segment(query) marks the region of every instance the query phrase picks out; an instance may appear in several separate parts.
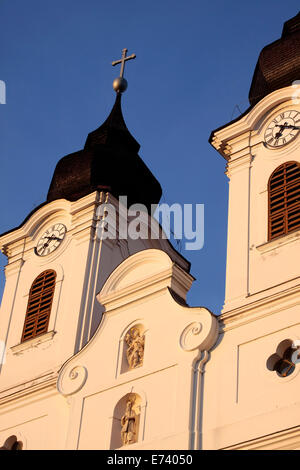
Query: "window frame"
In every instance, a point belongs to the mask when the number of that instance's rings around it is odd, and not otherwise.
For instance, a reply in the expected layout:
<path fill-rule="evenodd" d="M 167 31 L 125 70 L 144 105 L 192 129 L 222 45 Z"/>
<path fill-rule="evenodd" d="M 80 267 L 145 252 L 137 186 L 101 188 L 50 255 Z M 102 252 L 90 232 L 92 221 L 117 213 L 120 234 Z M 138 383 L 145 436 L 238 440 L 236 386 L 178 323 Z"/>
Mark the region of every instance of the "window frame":
<path fill-rule="evenodd" d="M 294 161 L 288 161 L 277 167 L 270 176 L 268 184 L 268 241 L 271 241 L 277 238 L 288 234 L 300 229 L 300 162 Z M 291 176 L 296 171 L 296 176 L 294 180 Z M 280 178 L 282 182 L 280 185 Z"/>
<path fill-rule="evenodd" d="M 38 275 L 33 282 L 30 289 L 25 318 L 21 339 L 21 343 L 32 339 L 48 332 L 48 328 L 55 290 L 57 274 L 54 270 L 48 269 Z"/>

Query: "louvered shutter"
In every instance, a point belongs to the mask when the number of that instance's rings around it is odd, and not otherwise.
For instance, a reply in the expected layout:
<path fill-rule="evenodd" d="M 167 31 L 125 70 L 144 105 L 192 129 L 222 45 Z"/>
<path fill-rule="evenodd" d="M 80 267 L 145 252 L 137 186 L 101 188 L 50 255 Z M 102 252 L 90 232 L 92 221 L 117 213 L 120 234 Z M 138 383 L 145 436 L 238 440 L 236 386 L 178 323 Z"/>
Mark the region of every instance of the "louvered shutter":
<path fill-rule="evenodd" d="M 287 162 L 277 168 L 273 173 L 269 181 L 269 240 L 279 237 L 295 230 L 300 229 L 300 164 L 296 162 Z"/>
<path fill-rule="evenodd" d="M 22 342 L 30 339 L 47 331 L 51 310 L 55 287 L 56 276 L 56 272 L 52 270 L 47 270 L 40 274 L 33 283 L 30 290 L 22 338 Z"/>

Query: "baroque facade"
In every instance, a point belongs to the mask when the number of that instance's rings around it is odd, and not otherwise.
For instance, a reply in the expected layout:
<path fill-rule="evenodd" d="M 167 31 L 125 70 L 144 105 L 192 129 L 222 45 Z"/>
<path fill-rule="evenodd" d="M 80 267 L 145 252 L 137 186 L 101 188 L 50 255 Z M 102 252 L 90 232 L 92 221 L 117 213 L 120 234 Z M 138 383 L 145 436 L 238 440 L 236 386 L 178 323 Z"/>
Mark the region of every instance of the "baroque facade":
<path fill-rule="evenodd" d="M 0 367 L 0 445 L 6 449 L 300 449 L 300 418 L 298 349 L 300 342 L 299 310 L 300 298 L 300 97 L 294 82 L 300 77 L 300 18 L 299 14 L 284 24 L 282 37 L 262 50 L 255 71 L 249 96 L 250 108 L 236 120 L 212 132 L 210 142 L 226 161 L 229 186 L 227 264 L 225 301 L 222 313 L 219 317 L 202 307 L 190 308 L 185 301 L 192 282 L 189 263 L 163 237 L 130 239 L 117 232 L 116 237 L 98 237 L 98 229 L 109 231 L 110 227 L 103 222 L 106 208 L 113 207 L 122 227 L 129 228 L 125 208 L 118 203 L 119 196 L 126 195 L 129 204 L 143 203 L 146 208 L 158 203 L 161 195 L 160 185 L 138 155 L 139 145 L 127 129 L 121 112 L 121 90 L 117 91 L 116 103 L 104 124 L 88 136 L 84 149 L 63 158 L 57 164 L 46 202 L 34 210 L 19 227 L 0 236 L 0 245 L 8 260 L 5 270 L 6 284 L 1 306 L 0 330 L 5 348 Z M 147 234 L 153 219 L 147 214 L 140 223 L 142 233 Z"/>

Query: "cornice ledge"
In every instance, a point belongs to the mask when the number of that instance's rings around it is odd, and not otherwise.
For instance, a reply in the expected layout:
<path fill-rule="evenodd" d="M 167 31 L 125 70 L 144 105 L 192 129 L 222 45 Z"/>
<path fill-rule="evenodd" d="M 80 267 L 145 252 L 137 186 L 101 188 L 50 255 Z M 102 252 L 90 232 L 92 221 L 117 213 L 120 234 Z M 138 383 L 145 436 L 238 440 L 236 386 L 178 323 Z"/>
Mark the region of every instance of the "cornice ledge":
<path fill-rule="evenodd" d="M 253 156 L 249 153 L 249 149 L 247 149 L 247 153 L 237 156 L 237 158 L 230 160 L 227 164 L 226 174 L 230 177 L 233 174 L 244 169 L 248 169 L 251 165 L 253 158 Z"/>
<path fill-rule="evenodd" d="M 245 449 L 252 450 L 265 448 L 265 450 L 267 446 L 270 450 L 280 450 L 284 447 L 290 447 L 291 449 L 299 446 L 300 440 L 300 426 L 296 426 L 285 430 L 276 432 L 271 434 L 265 435 L 256 439 L 252 439 L 248 441 L 246 441 L 221 449 L 224 450 L 241 450 Z M 298 445 L 295 447 L 295 438 Z"/>
<path fill-rule="evenodd" d="M 185 298 L 187 291 L 189 290 L 194 278 L 175 262 L 171 259 L 169 255 L 163 251 L 158 249 L 149 248 L 138 252 L 130 256 L 121 263 L 109 276 L 97 297 L 98 301 L 105 306 L 106 311 L 128 303 L 156 292 L 169 287 L 175 291 L 180 297 Z"/>
<path fill-rule="evenodd" d="M 104 202 L 106 195 L 107 194 L 102 192 L 96 191 L 95 191 L 71 203 L 70 212 L 70 214 L 74 217 L 77 213 L 85 210 L 100 204 L 100 203 Z"/>
<path fill-rule="evenodd" d="M 295 91 L 292 86 L 290 86 L 276 90 L 265 97 L 258 103 L 244 116 L 235 122 L 229 124 L 214 132 L 211 142 L 212 145 L 226 160 L 228 157 L 224 149 L 230 145 L 229 141 L 244 133 L 248 132 L 254 128 L 256 123 L 260 120 L 263 115 L 277 106 L 291 99 Z"/>
<path fill-rule="evenodd" d="M 18 272 L 22 267 L 24 263 L 24 259 L 22 258 L 18 258 L 20 259 L 17 259 L 8 263 L 4 268 L 5 272 L 5 275 L 6 279 L 10 276 Z"/>
<path fill-rule="evenodd" d="M 293 304 L 297 305 L 299 301 L 298 295 L 300 291 L 300 283 L 298 285 L 287 289 L 283 292 L 279 292 L 272 294 L 266 298 L 256 300 L 247 304 L 219 315 L 218 319 L 220 323 L 220 329 L 223 331 L 238 327 L 244 324 L 249 323 L 276 313 L 286 307 L 286 306 L 278 308 L 278 305 L 274 305 L 274 308 L 267 311 L 266 306 L 284 299 L 287 297 L 292 297 L 297 296 L 296 300 Z"/>
<path fill-rule="evenodd" d="M 5 249 L 5 245 L 8 245 L 15 242 L 28 236 L 31 237 L 40 221 L 43 220 L 51 215 L 56 213 L 63 212 L 69 213 L 71 203 L 64 199 L 59 199 L 44 205 L 39 209 L 34 212 L 30 218 L 19 228 L 8 233 L 3 235 L 0 239 L 0 247 L 1 251 Z"/>
<path fill-rule="evenodd" d="M 35 378 L 27 382 L 22 383 L 1 391 L 0 392 L 0 406 L 24 397 L 47 388 L 50 388 L 56 391 L 56 384 L 59 371 L 59 368 L 56 369 L 43 376 Z"/>
<path fill-rule="evenodd" d="M 123 288 L 104 294 L 98 294 L 97 298 L 100 303 L 105 306 L 105 310 L 107 313 L 129 303 L 134 302 L 140 299 L 167 289 L 169 287 L 182 296 L 189 290 L 193 281 L 192 276 L 187 273 L 175 264 L 173 266 L 161 272 L 155 274 L 147 278 L 137 282 L 135 282 Z"/>

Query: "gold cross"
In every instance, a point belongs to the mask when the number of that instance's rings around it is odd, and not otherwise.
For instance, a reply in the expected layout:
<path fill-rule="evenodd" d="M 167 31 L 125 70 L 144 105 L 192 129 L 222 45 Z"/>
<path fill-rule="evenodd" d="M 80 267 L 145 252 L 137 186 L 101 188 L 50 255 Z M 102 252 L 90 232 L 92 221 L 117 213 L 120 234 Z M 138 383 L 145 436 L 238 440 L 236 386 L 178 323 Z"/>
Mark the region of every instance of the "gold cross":
<path fill-rule="evenodd" d="M 120 78 L 123 78 L 125 66 L 125 61 L 130 60 L 136 58 L 136 56 L 135 54 L 131 54 L 133 55 L 127 57 L 126 54 L 127 54 L 127 50 L 125 47 L 122 51 L 122 58 L 119 60 L 113 61 L 112 64 L 114 66 L 121 63 Z"/>

